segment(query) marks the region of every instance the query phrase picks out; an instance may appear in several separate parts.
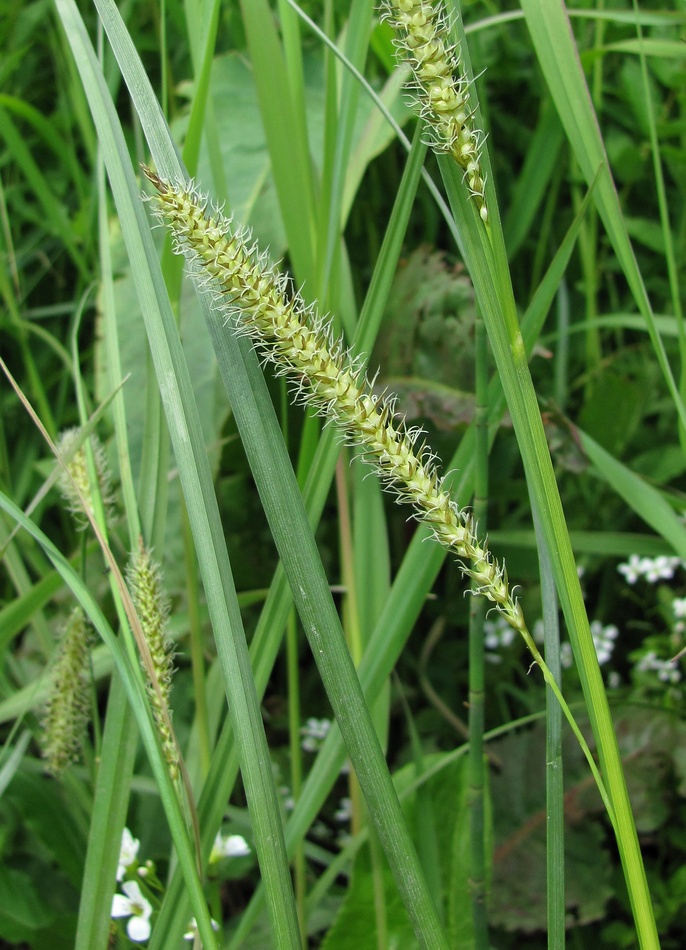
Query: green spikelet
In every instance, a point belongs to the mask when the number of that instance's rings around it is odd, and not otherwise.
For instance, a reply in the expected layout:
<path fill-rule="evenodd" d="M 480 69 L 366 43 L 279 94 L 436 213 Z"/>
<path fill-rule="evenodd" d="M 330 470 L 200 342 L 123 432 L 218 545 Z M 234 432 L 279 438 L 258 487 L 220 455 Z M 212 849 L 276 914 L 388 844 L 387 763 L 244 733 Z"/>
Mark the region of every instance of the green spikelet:
<path fill-rule="evenodd" d="M 80 530 L 86 529 L 88 522 L 88 515 L 94 516 L 94 505 L 86 455 L 83 445 L 73 453 L 73 447 L 80 434 L 78 426 L 62 431 L 57 441 L 58 453 L 64 458 L 72 456 L 68 462 L 66 471 L 62 468 L 58 476 L 57 484 L 69 510 L 75 519 Z M 115 513 L 111 474 L 102 444 L 94 433 L 90 438 L 98 483 L 98 487 L 108 525 L 113 523 Z"/>
<path fill-rule="evenodd" d="M 173 651 L 171 642 L 167 634 L 167 623 L 169 611 L 169 602 L 164 590 L 160 568 L 141 539 L 138 551 L 133 555 L 127 571 L 127 579 L 133 601 L 149 651 L 154 677 L 150 677 L 150 671 L 142 664 L 148 680 L 148 693 L 157 727 L 161 738 L 163 750 L 172 778 L 177 779 L 179 772 L 179 754 L 172 727 L 169 701 L 172 685 L 173 663 Z"/>
<path fill-rule="evenodd" d="M 42 733 L 41 742 L 47 770 L 56 777 L 60 776 L 68 766 L 80 758 L 88 719 L 90 690 L 89 646 L 91 637 L 82 609 L 77 606 L 68 618 L 52 661 L 49 687 L 42 720 Z"/>
<path fill-rule="evenodd" d="M 459 46 L 451 41 L 448 18 L 438 4 L 424 0 L 383 0 L 382 17 L 388 21 L 396 33 L 395 43 L 400 55 L 409 65 L 412 78 L 410 84 L 417 110 L 426 123 L 429 145 L 436 151 L 449 153 L 464 171 L 466 184 L 484 222 L 489 222 L 485 196 L 485 177 L 482 171 L 480 155 L 484 136 L 474 125 L 473 113 L 469 103 L 469 83 L 463 68 Z"/>

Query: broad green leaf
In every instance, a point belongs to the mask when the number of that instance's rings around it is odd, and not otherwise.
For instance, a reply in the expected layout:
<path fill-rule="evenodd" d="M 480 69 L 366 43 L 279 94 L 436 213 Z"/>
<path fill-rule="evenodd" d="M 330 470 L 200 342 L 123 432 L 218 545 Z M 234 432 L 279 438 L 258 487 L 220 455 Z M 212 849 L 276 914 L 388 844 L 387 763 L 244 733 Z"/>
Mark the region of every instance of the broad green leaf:
<path fill-rule="evenodd" d="M 358 950 L 363 946 L 399 947 L 415 950 L 420 946 L 413 932 L 410 921 L 393 885 L 393 879 L 386 868 L 380 882 L 374 874 L 370 865 L 369 848 L 362 848 L 357 854 L 344 900 L 332 926 L 328 931 L 322 945 L 323 950 Z M 375 906 L 375 888 L 380 884 L 384 890 L 383 913 L 383 932 L 377 927 L 379 906 Z"/>

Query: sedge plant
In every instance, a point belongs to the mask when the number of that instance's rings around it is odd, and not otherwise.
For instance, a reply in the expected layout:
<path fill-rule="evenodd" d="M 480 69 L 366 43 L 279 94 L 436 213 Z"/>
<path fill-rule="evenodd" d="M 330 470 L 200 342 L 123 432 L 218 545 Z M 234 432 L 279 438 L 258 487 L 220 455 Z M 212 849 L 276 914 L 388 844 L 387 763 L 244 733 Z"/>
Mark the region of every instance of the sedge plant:
<path fill-rule="evenodd" d="M 281 371 L 297 379 L 299 392 L 337 425 L 376 462 L 378 469 L 403 500 L 409 500 L 431 526 L 437 538 L 460 556 L 464 573 L 478 581 L 476 590 L 493 602 L 508 622 L 521 633 L 552 690 L 560 697 L 559 690 L 528 631 L 502 571 L 476 537 L 471 517 L 455 509 L 433 470 L 413 448 L 418 434 L 393 427 L 392 406 L 371 395 L 369 383 L 360 379 L 354 364 L 346 361 L 341 341 L 334 341 L 314 313 L 295 292 L 287 295 L 285 283 L 256 255 L 248 235 L 232 231 L 228 220 L 205 214 L 206 200 L 194 193 L 192 185 L 165 181 L 149 173 L 160 194 L 161 206 L 182 251 L 203 269 L 214 306 L 229 317 L 238 315 L 237 329 L 252 337 Z M 462 169 L 465 195 L 474 202 L 483 233 L 476 236 L 487 268 L 500 264 L 492 249 L 493 240 L 485 194 L 486 176 L 479 161 L 483 138 L 473 125 L 475 110 L 469 108 L 468 80 L 459 53 L 460 46 L 450 42 L 447 17 L 433 4 L 404 0 L 385 11 L 399 34 L 398 46 L 409 55 L 420 111 L 428 126 L 429 143 Z M 646 900 L 645 881 L 634 835 L 623 839 L 617 827 L 612 799 L 606 794 L 602 778 L 596 773 L 601 793 L 622 843 L 635 853 L 628 869 L 635 875 L 635 894 L 650 929 L 650 914 Z M 608 772 L 624 811 L 629 805 L 614 742 L 610 738 L 608 751 L 616 766 Z M 496 270 L 490 270 L 490 287 L 480 288 L 491 297 L 507 292 L 507 284 L 493 287 Z M 569 715 L 578 737 L 580 732 Z"/>
<path fill-rule="evenodd" d="M 79 576 L 30 520 L 2 495 L 3 509 L 34 538 L 108 646 L 109 668 L 94 649 L 95 671 L 116 667 L 97 772 L 77 947 L 104 946 L 134 757 L 134 718 L 145 742 L 180 864 L 173 860 L 165 898 L 153 916 L 151 947 L 173 946 L 189 928 L 210 947 L 217 941 L 202 895 L 202 880 L 240 768 L 251 814 L 262 881 L 232 938 L 238 947 L 258 914 L 265 893 L 277 946 L 300 946 L 306 928 L 305 836 L 330 789 L 347 751 L 361 779 L 380 844 L 385 848 L 421 945 L 443 947 L 452 941 L 454 920 L 439 921 L 440 895 L 427 889 L 367 709 L 378 697 L 447 552 L 472 584 L 470 723 L 474 947 L 487 946 L 487 782 L 482 767 L 483 675 L 481 617 L 487 608 L 499 613 L 523 639 L 558 704 L 582 738 L 527 625 L 501 559 L 492 553 L 482 530 L 485 526 L 486 456 L 507 399 L 522 456 L 549 590 L 554 582 L 570 633 L 600 760 L 598 768 L 587 750 L 619 847 L 641 946 L 657 946 L 634 823 L 527 362 L 590 201 L 595 202 L 632 286 L 650 319 L 650 307 L 620 226 L 603 149 L 596 139 L 582 72 L 572 52 L 562 5 L 528 0 L 523 4 L 540 61 L 591 192 L 541 285 L 541 297 L 517 320 L 489 151 L 458 5 L 424 0 L 389 0 L 374 12 L 372 2 L 353 2 L 343 52 L 336 52 L 360 70 L 364 64 L 370 23 L 380 15 L 410 76 L 410 96 L 421 119 L 369 291 L 357 323 L 343 236 L 355 177 L 377 146 L 395 134 L 371 118 L 363 141 L 369 150 L 354 150 L 358 89 L 352 77 L 327 60 L 325 165 L 320 181 L 310 161 L 300 25 L 293 3 L 279 2 L 280 37 L 266 1 L 242 4 L 243 18 L 295 285 L 256 248 L 247 230 L 222 214 L 194 181 L 232 203 L 217 133 L 217 101 L 209 95 L 220 4 L 187 5 L 195 82 L 182 162 L 123 19 L 114 2 L 95 0 L 101 20 L 130 93 L 156 171 L 148 171 L 153 204 L 201 287 L 201 306 L 246 452 L 281 558 L 247 654 L 200 416 L 173 314 L 180 308 L 180 265 L 164 250 L 160 272 L 132 163 L 104 72 L 72 0 L 56 0 L 78 75 L 70 73 L 78 113 L 85 128 L 90 109 L 104 166 L 98 166 L 101 262 L 110 390 L 128 537 L 124 546 L 141 557 L 145 584 L 130 574 L 131 594 L 100 529 L 125 644 L 120 644 Z M 471 275 L 498 372 L 487 386 L 483 353 L 478 366 L 479 418 L 447 465 L 458 472 L 444 478 L 418 430 L 400 420 L 393 398 L 377 392 L 365 367 L 401 248 L 426 146 L 436 154 L 452 214 L 449 226 Z M 359 683 L 342 643 L 341 630 L 312 534 L 321 514 L 342 437 L 379 473 L 382 483 L 410 506 L 420 525 L 359 657 Z M 143 624 L 147 590 L 158 589 L 149 549 L 163 550 L 170 497 L 177 487 L 167 484 L 171 448 L 180 474 L 189 531 L 185 534 L 186 578 L 190 587 L 199 586 L 194 570 L 196 551 L 220 661 L 206 676 L 199 609 L 193 610 L 193 684 L 203 694 L 185 762 L 180 758 L 168 705 L 171 669 L 164 635 L 150 648 L 160 673 L 142 677 L 128 629 Z M 332 729 L 303 785 L 283 832 L 259 710 L 280 645 L 280 638 L 295 601 L 342 731 Z M 144 456 L 141 472 L 131 473 L 130 437 L 119 391 L 118 330 L 103 167 L 108 177 L 134 274 L 152 357 L 147 366 Z M 301 495 L 254 349 L 312 410 L 305 424 L 299 474 Z M 559 890 L 550 931 L 562 945 L 565 896 Z M 37 701 L 29 689 L 2 707 L 7 717 Z M 287 860 L 300 849 L 295 913 Z M 163 32 L 164 109 L 169 97 L 169 45 Z M 53 431 L 50 403 L 37 387 L 39 409 Z M 81 400 L 78 348 L 68 355 Z M 86 266 L 77 242 L 66 242 L 81 272 Z M 322 880 L 332 881 L 348 857 L 333 863 Z M 561 791 L 551 794 L 551 811 L 561 818 Z M 384 93 L 397 108 L 395 74 Z M 153 620 L 159 634 L 167 618 L 164 607 Z M 549 757 L 557 756 L 556 727 L 551 730 Z M 200 176 L 198 164 L 204 134 L 207 154 Z M 587 441 L 599 466 L 610 463 Z M 182 795 L 176 773 L 189 770 Z M 218 725 L 227 697 L 231 715 Z M 556 74 L 555 48 L 566 68 Z M 319 435 L 315 413 L 328 424 Z M 335 313 L 335 331 L 323 314 Z"/>
<path fill-rule="evenodd" d="M 346 363 L 341 342 L 332 340 L 315 315 L 294 292 L 287 301 L 285 283 L 256 256 L 248 235 L 230 231 L 230 222 L 205 213 L 205 202 L 189 186 L 171 183 L 149 173 L 160 194 L 161 206 L 181 249 L 206 275 L 214 306 L 230 316 L 239 315 L 238 330 L 252 336 L 281 371 L 297 379 L 299 392 L 337 425 L 375 461 L 380 472 L 404 500 L 409 500 L 432 527 L 438 539 L 461 557 L 464 572 L 477 580 L 477 590 L 493 602 L 510 624 L 522 634 L 554 693 L 560 693 L 525 625 L 518 606 L 509 591 L 503 572 L 478 542 L 471 519 L 455 509 L 432 468 L 413 450 L 417 433 L 398 431 L 391 422 L 393 407 L 371 395 L 369 384 L 360 378 L 354 364 Z M 473 200 L 488 244 L 481 243 L 488 251 L 492 237 L 485 195 L 485 174 L 480 166 L 481 136 L 473 127 L 473 111 L 469 109 L 468 81 L 455 45 L 443 39 L 450 34 L 446 18 L 431 4 L 407 1 L 390 6 L 387 14 L 400 35 L 399 46 L 409 56 L 421 113 L 429 128 L 429 143 L 461 167 L 468 197 Z M 635 897 L 646 911 L 645 884 L 639 855 L 630 866 L 636 882 Z M 610 779 L 617 782 L 616 794 L 624 810 L 628 803 L 621 773 L 610 770 Z M 611 797 L 602 794 L 617 831 Z M 635 835 L 620 841 L 635 853 Z M 618 765 L 616 749 L 610 739 L 609 753 Z"/>

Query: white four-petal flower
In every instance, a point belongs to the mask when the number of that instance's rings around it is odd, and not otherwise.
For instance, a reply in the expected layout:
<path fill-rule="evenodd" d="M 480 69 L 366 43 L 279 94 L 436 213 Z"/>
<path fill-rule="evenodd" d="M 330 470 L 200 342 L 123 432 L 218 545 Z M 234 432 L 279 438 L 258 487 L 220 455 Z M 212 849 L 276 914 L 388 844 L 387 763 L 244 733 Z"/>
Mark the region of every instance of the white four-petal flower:
<path fill-rule="evenodd" d="M 143 942 L 149 939 L 151 932 L 150 918 L 152 913 L 152 905 L 142 894 L 139 884 L 135 881 L 127 881 L 122 884 L 122 889 L 126 896 L 115 894 L 113 898 L 111 914 L 112 918 L 129 917 L 127 925 L 127 933 L 130 939 L 135 942 Z"/>
<path fill-rule="evenodd" d="M 128 868 L 135 863 L 140 845 L 140 841 L 134 838 L 128 828 L 125 827 L 123 831 L 116 877 L 117 881 L 122 881 Z"/>
<path fill-rule="evenodd" d="M 245 856 L 250 854 L 250 847 L 244 838 L 240 835 L 233 835 L 223 836 L 220 830 L 216 835 L 209 861 L 210 865 L 224 858 L 231 857 Z"/>

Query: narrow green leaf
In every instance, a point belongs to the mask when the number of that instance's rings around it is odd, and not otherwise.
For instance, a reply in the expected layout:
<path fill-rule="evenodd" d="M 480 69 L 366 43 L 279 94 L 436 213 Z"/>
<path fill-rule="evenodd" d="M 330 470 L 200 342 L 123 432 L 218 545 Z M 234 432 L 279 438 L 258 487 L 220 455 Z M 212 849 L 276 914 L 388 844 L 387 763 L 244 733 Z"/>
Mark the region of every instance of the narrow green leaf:
<path fill-rule="evenodd" d="M 138 732 L 132 707 L 129 703 L 119 675 L 115 673 L 111 685 L 101 752 L 101 762 L 97 777 L 83 880 L 75 946 L 75 950 L 105 950 L 109 946 L 112 899 L 116 881 L 116 873 L 121 846 L 121 829 L 125 822 L 129 799 L 130 784 L 138 741 Z"/>
<path fill-rule="evenodd" d="M 661 493 L 633 472 L 608 452 L 587 434 L 578 430 L 582 445 L 589 458 L 606 481 L 643 520 L 668 542 L 679 557 L 686 559 L 686 532 L 681 519 L 673 507 L 669 505 Z"/>
<path fill-rule="evenodd" d="M 238 738 L 256 842 L 266 880 L 273 926 L 279 945 L 299 947 L 300 940 L 283 840 L 279 811 L 259 705 L 255 693 L 241 619 L 227 555 L 206 451 L 201 438 L 202 431 L 176 328 L 121 129 L 94 53 L 75 6 L 68 0 L 56 0 L 73 51 L 94 118 L 121 222 L 148 332 L 148 336 L 193 529 L 209 605 Z M 203 941 L 209 948 L 216 943 L 190 852 L 180 852 L 187 884 L 194 896 L 194 910 Z M 161 159 L 181 170 L 157 103 L 149 100 L 140 110 L 143 123 L 154 127 L 154 141 Z M 113 44 L 120 57 L 132 55 L 128 35 L 129 47 Z M 134 62 L 141 63 L 134 51 Z"/>
<path fill-rule="evenodd" d="M 520 0 L 541 68 L 571 147 L 588 184 L 598 176 L 594 197 L 597 208 L 638 307 L 645 320 L 658 361 L 683 426 L 686 427 L 686 412 L 655 323 L 651 305 L 631 246 L 602 138 L 565 8 L 561 0 Z"/>
<path fill-rule="evenodd" d="M 296 110 L 293 104 L 288 73 L 280 41 L 276 31 L 272 12 L 265 0 L 251 0 L 241 3 L 252 65 L 258 88 L 258 94 L 284 223 L 287 229 L 289 248 L 297 283 L 301 285 L 307 277 L 314 275 L 314 239 L 315 221 L 313 188 L 309 147 L 302 124 L 296 122 Z"/>
<path fill-rule="evenodd" d="M 58 573 L 52 572 L 47 574 L 39 581 L 22 594 L 3 607 L 0 611 L 0 649 L 6 649 L 12 638 L 29 624 L 36 610 L 40 610 L 62 586 L 62 581 Z"/>
<path fill-rule="evenodd" d="M 23 139 L 6 111 L 0 107 L 0 135 L 3 139 L 18 168 L 22 171 L 46 217 L 47 222 L 53 234 L 62 240 L 70 255 L 74 264 L 84 280 L 88 279 L 90 275 L 88 264 L 73 240 L 71 227 L 63 203 L 57 199 Z"/>

